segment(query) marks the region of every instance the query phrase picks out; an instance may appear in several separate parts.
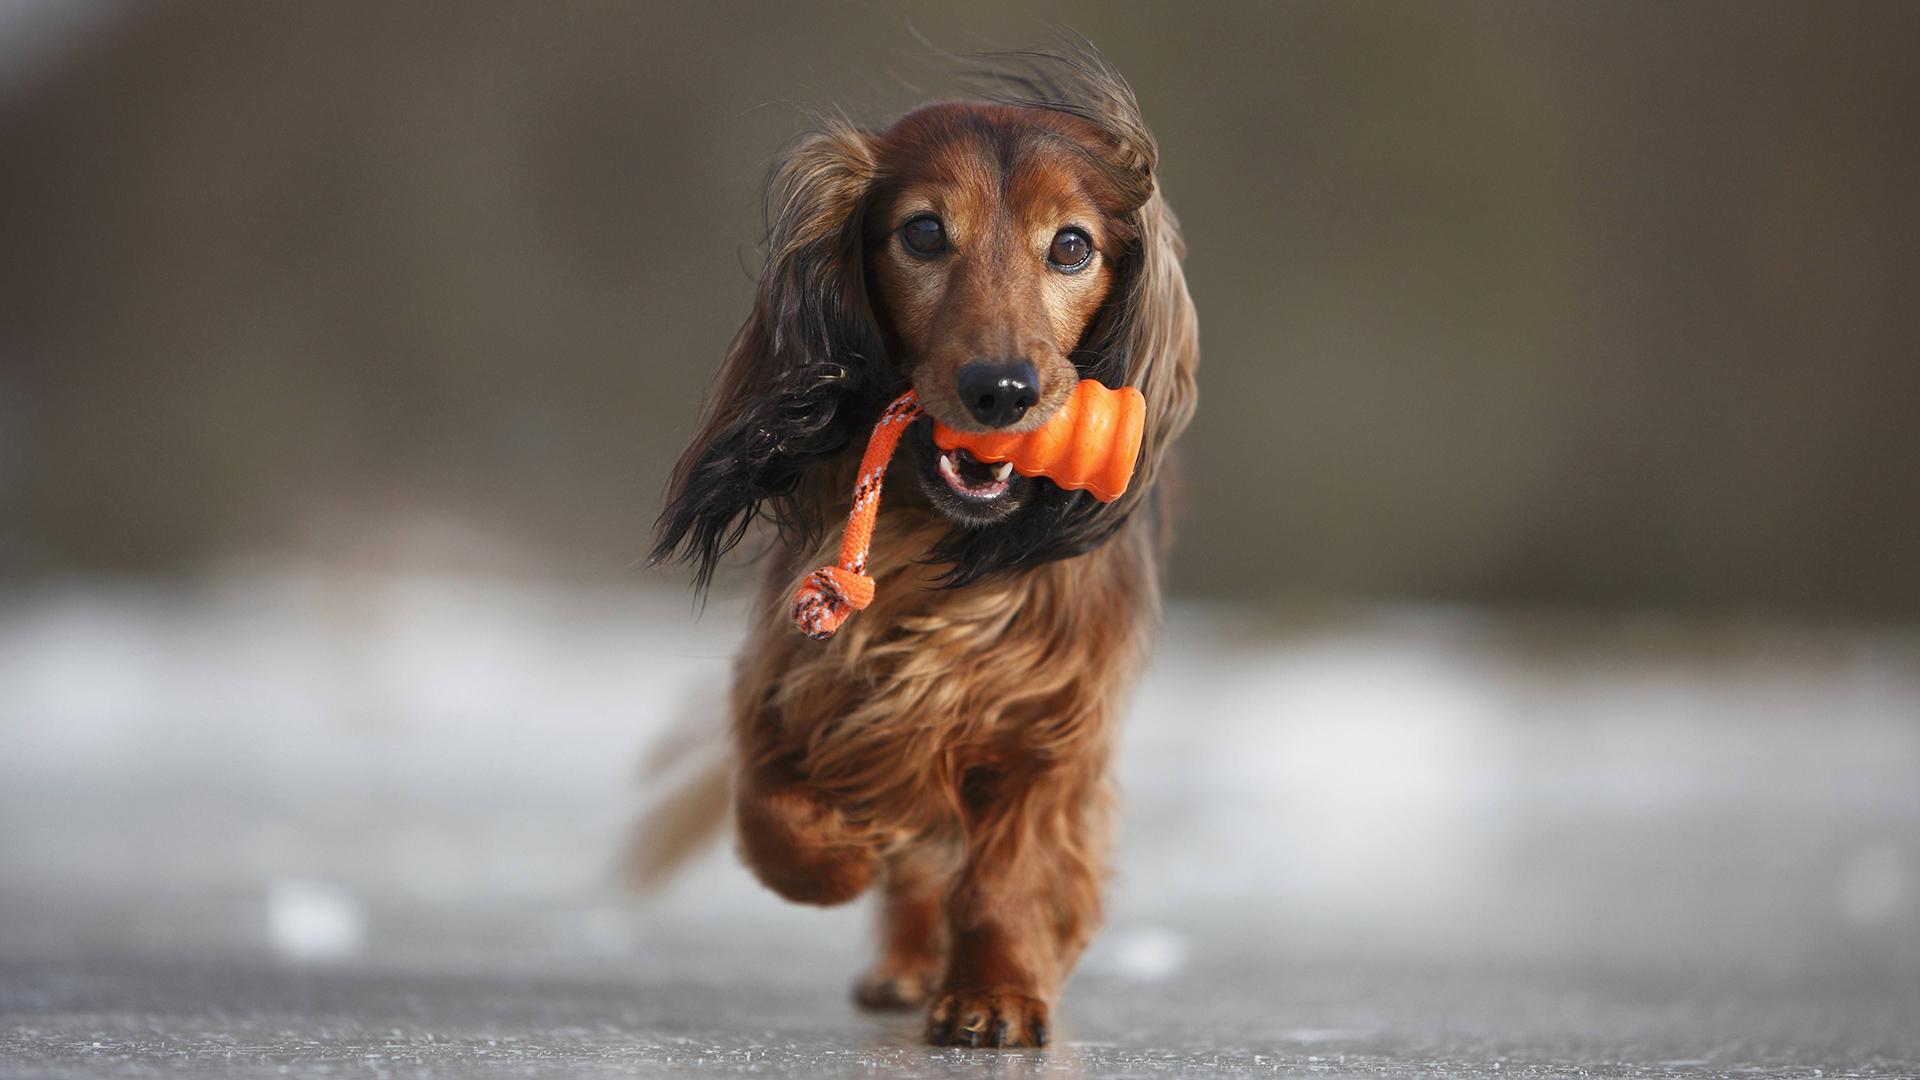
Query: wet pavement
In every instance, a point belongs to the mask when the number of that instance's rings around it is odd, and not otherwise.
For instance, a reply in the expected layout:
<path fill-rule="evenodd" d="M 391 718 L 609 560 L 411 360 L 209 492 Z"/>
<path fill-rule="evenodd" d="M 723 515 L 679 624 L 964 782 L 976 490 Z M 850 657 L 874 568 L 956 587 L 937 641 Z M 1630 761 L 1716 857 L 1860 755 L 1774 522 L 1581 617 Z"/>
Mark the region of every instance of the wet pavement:
<path fill-rule="evenodd" d="M 279 575 L 233 578 L 192 593 L 92 583 L 0 599 L 0 1076 L 480 1075 L 1115 1076 L 1920 1076 L 1920 636 L 1898 630 L 1616 620 L 1502 619 L 1455 611 L 1368 611 L 1271 621 L 1220 608 L 1178 607 L 1141 696 L 1122 761 L 1129 809 L 1108 924 L 1066 994 L 1055 1049 L 1012 1053 L 921 1048 L 915 1018 L 862 1015 L 846 996 L 867 944 L 866 910 L 795 909 L 762 892 L 721 850 L 705 855 L 661 896 L 635 901 L 614 886 L 613 857 L 640 793 L 635 762 L 679 716 L 703 716 L 738 623 L 724 604 L 692 623 L 683 596 L 531 589 L 453 580 L 347 580 Z"/>
<path fill-rule="evenodd" d="M 1181 977 L 1150 987 L 1110 977 L 1082 978 L 1071 992 L 1061 1046 L 1045 1052 L 934 1050 L 917 1045 L 915 1021 L 863 1018 L 829 988 L 839 974 L 826 964 L 767 964 L 759 951 L 721 951 L 704 958 L 699 974 L 556 974 L 550 969 L 396 971 L 377 964 L 321 969 L 227 962 L 9 964 L 0 968 L 9 1029 L 0 1044 L 11 1075 L 136 1076 L 170 1069 L 201 1076 L 264 1075 L 292 1069 L 304 1075 L 603 1075 L 1002 1076 L 1478 1075 L 1501 1076 L 1911 1075 L 1915 1068 L 1912 991 L 1862 985 L 1790 985 L 1773 980 L 1714 985 L 1686 978 L 1586 971 L 1521 969 L 1442 972 L 1318 963 L 1281 969 L 1244 964 Z"/>

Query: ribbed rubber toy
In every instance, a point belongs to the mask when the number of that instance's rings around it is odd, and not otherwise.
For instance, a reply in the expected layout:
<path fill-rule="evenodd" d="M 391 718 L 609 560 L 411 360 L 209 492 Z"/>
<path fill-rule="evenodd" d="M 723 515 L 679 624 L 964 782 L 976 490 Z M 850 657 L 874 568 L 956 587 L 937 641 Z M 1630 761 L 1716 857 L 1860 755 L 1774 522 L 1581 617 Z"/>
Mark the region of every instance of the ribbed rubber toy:
<path fill-rule="evenodd" d="M 1046 478 L 1066 490 L 1084 490 L 1103 503 L 1118 499 L 1128 488 L 1144 433 L 1145 401 L 1140 391 L 1132 387 L 1110 388 L 1090 379 L 1081 381 L 1061 408 L 1040 428 L 1026 433 L 964 432 L 934 424 L 934 441 L 941 450 L 965 449 L 978 460 L 990 463 L 1010 462 L 1021 475 Z M 865 573 L 886 471 L 906 427 L 924 413 L 915 393 L 910 390 L 887 406 L 875 428 L 859 467 L 839 562 L 808 574 L 793 597 L 792 618 L 802 632 L 818 641 L 830 638 L 853 612 L 868 607 L 874 597 L 875 581 Z"/>

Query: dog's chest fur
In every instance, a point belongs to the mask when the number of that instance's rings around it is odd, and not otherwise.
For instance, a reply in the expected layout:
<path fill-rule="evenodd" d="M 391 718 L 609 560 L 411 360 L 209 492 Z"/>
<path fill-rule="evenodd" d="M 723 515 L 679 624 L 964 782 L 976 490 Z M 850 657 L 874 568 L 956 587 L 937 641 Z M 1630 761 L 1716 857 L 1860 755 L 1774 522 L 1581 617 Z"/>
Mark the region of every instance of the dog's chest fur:
<path fill-rule="evenodd" d="M 919 562 L 946 525 L 916 507 L 899 507 L 882 518 L 869 561 L 877 598 L 825 643 L 804 638 L 780 615 L 764 612 L 737 663 L 734 712 L 758 758 L 794 769 L 876 832 L 904 836 L 949 833 L 965 819 L 969 795 L 1015 774 L 1059 767 L 1103 767 L 1111 745 L 1115 715 L 1137 674 L 1158 593 L 1145 523 L 1136 520 L 1094 552 L 957 589 L 938 589 L 939 569 Z M 831 560 L 836 536 L 819 549 L 772 560 L 757 603 L 784 611 L 802 568 Z"/>

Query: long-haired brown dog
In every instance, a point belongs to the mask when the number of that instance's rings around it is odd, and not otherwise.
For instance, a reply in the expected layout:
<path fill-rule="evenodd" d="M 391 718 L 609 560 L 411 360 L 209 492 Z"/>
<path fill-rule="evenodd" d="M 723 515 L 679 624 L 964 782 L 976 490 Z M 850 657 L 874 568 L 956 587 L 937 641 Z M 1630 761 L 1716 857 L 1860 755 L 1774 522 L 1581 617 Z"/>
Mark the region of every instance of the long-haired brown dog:
<path fill-rule="evenodd" d="M 926 105 L 879 132 L 834 124 L 800 142 L 770 180 L 768 252 L 753 311 L 730 349 L 696 436 L 674 471 L 653 558 L 694 560 L 701 586 L 757 517 L 772 522 L 774 541 L 733 685 L 734 805 L 742 857 L 767 887 L 795 902 L 828 905 L 849 901 L 877 882 L 884 894 L 881 955 L 856 989 L 868 1007 L 928 1007 L 928 1039 L 937 1044 L 1037 1046 L 1047 1042 L 1050 1005 L 1098 922 L 1113 805 L 1109 776 L 1117 726 L 1157 614 L 1164 519 L 1157 482 L 1194 407 L 1198 328 L 1180 265 L 1183 242 L 1155 183 L 1157 149 L 1128 86 L 1095 55 L 1024 55 L 998 63 L 990 99 Z M 1131 489 L 1112 504 L 937 450 L 928 419 L 962 430 L 1030 430 L 1046 422 L 1080 378 L 1140 388 L 1147 400 L 1147 431 Z M 791 622 L 788 603 L 805 572 L 833 560 L 858 458 L 881 408 L 910 386 L 926 408 L 893 464 L 869 564 L 878 598 L 828 642 L 809 640 Z"/>

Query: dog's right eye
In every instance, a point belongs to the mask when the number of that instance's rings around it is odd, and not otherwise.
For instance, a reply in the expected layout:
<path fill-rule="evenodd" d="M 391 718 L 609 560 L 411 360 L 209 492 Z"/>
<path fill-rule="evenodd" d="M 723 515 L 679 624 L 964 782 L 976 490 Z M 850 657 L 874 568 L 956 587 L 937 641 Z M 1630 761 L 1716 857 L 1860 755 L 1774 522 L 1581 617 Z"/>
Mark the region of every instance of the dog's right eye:
<path fill-rule="evenodd" d="M 903 244 L 913 253 L 923 256 L 937 255 L 946 249 L 946 240 L 943 227 L 939 219 L 930 215 L 923 215 L 911 219 L 902 226 L 900 232 Z"/>

